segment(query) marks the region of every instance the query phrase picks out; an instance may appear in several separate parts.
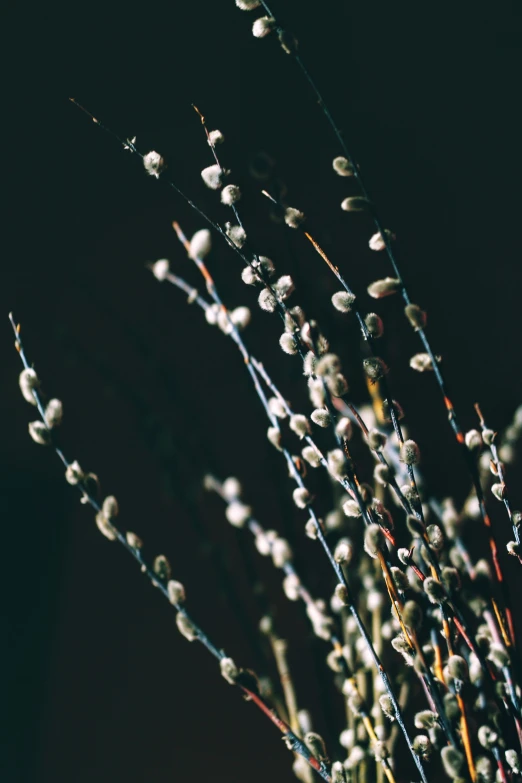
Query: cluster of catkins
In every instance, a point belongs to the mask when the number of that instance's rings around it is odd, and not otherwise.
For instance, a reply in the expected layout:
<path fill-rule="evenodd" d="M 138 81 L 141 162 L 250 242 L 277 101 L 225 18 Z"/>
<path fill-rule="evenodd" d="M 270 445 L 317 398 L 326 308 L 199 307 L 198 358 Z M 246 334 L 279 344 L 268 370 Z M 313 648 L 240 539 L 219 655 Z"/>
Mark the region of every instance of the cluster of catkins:
<path fill-rule="evenodd" d="M 316 321 L 289 300 L 296 290 L 290 274 L 277 275 L 274 262 L 252 248 L 239 211 L 242 194 L 217 155 L 225 137 L 220 130 L 208 131 L 203 124 L 214 162 L 200 172 L 203 183 L 220 195 L 220 203 L 230 210 L 231 221 L 212 227 L 243 262 L 241 277 L 246 285 L 258 289 L 258 308 L 281 319 L 280 349 L 301 363 L 311 405 L 310 414 L 297 411 L 276 386 L 265 367 L 250 353 L 242 334 L 253 318 L 248 306 L 228 310 L 205 263 L 212 248 L 212 232 L 203 228 L 188 241 L 175 223 L 176 232 L 204 280 L 210 301 L 172 272 L 168 259 L 158 259 L 151 268 L 156 280 L 170 282 L 188 294 L 188 302 L 201 308 L 209 326 L 215 326 L 238 346 L 268 421 L 267 438 L 287 465 L 295 507 L 303 513 L 303 532 L 321 548 L 336 577 L 329 602 L 312 596 L 294 562 L 294 543 L 261 525 L 244 499 L 239 480 L 207 477 L 204 485 L 226 501 L 226 518 L 233 527 L 251 531 L 257 551 L 283 573 L 282 591 L 288 600 L 303 603 L 314 635 L 329 646 L 325 661 L 347 707 L 347 722 L 338 739 L 345 757 L 332 763 L 322 738 L 312 730 L 311 717 L 284 694 L 291 728 L 262 705 L 262 688 L 207 638 L 186 611 L 184 586 L 172 579 L 169 561 L 162 554 L 146 565 L 138 535 L 117 529 L 118 503 L 112 495 L 97 503 L 98 481 L 94 474 L 84 473 L 77 461 L 68 462 L 56 444 L 55 429 L 62 420 L 62 403 L 52 398 L 44 408 L 37 374 L 26 362 L 19 336 L 16 343 L 25 366 L 19 381 L 24 398 L 37 407 L 42 419 L 29 423 L 29 433 L 36 443 L 54 447 L 65 468 L 66 481 L 80 490 L 82 501 L 94 507 L 97 528 L 107 539 L 121 543 L 175 608 L 178 629 L 190 641 L 199 640 L 218 661 L 224 679 L 240 688 L 277 723 L 295 757 L 294 772 L 305 783 L 310 782 L 313 767 L 326 781 L 362 783 L 374 778 L 395 782 L 404 741 L 423 782 L 440 779 L 441 770 L 456 783 L 508 783 L 521 774 L 519 754 L 522 738 L 519 667 L 510 602 L 480 488 L 476 486 L 460 511 L 452 500 L 431 498 L 422 493 L 419 444 L 403 434 L 401 405 L 390 396 L 387 363 L 375 353 L 375 343 L 384 333 L 383 321 L 376 312 L 361 314 L 355 295 L 308 230 L 305 214 L 291 206 L 276 204 L 286 227 L 300 232 L 336 276 L 341 288 L 331 296 L 334 309 L 357 322 L 366 344 L 362 367 L 374 406 L 354 407 L 341 361 Z M 461 434 L 450 401 L 444 400 L 458 441 L 483 487 L 492 475 L 491 495 L 504 504 L 515 534 L 507 551 L 522 561 L 519 531 L 522 514 L 511 508 L 505 483 L 505 465 L 512 462 L 522 430 L 522 408 L 502 437 L 488 428 L 478 408 L 480 428 Z M 444 390 L 438 362 L 424 336 L 426 313 L 410 301 L 399 275 L 374 281 L 366 291 L 375 301 L 396 294 L 403 296 L 405 315 L 427 350 L 410 357 L 410 367 L 419 372 L 431 371 Z M 257 39 L 276 34 L 285 53 L 295 56 L 298 42 L 279 26 L 262 0 L 235 0 L 244 12 L 263 7 L 268 14 L 255 20 L 252 33 Z M 310 470 L 325 470 L 332 481 L 335 508 L 321 515 Z M 477 557 L 468 532 L 475 518 L 482 518 L 492 555 L 491 562 Z M 137 153 L 134 139 L 124 146 L 141 156 L 146 173 L 161 180 L 168 167 L 160 152 Z M 371 250 L 388 252 L 396 236 L 375 221 L 379 230 L 368 239 Z M 372 208 L 365 194 L 345 197 L 340 208 L 351 213 Z M 333 159 L 335 175 L 359 179 L 353 162 L 344 155 Z M 260 628 L 273 639 L 273 621 L 265 617 Z M 368 453 L 373 461 L 368 481 Z"/>
<path fill-rule="evenodd" d="M 228 520 L 237 527 L 250 526 L 260 554 L 271 555 L 275 566 L 286 571 L 282 589 L 290 600 L 304 598 L 315 635 L 338 644 L 343 635 L 342 663 L 337 646 L 328 656 L 328 664 L 338 674 L 346 665 L 344 692 L 356 716 L 360 714 L 360 696 L 354 696 L 353 675 L 375 667 L 375 647 L 390 643 L 384 658 L 393 671 L 398 665 L 389 647 L 412 669 L 430 708 L 415 715 L 415 727 L 427 730 L 411 739 L 410 750 L 425 762 L 438 750 L 444 771 L 453 779 L 492 781 L 517 772 L 517 752 L 507 747 L 503 735 L 519 734 L 520 691 L 514 677 L 516 666 L 512 628 L 499 610 L 487 560 L 473 561 L 463 538 L 466 520 L 481 515 L 478 500 L 472 494 L 459 514 L 449 498 L 442 503 L 421 497 L 413 471 L 421 460 L 419 446 L 395 427 L 395 437 L 387 438 L 388 423 L 404 416 L 397 401 L 381 400 L 377 418 L 368 408 L 363 415 L 347 402 L 348 384 L 338 356 L 330 351 L 328 342 L 315 321 L 307 319 L 301 307 L 286 305 L 296 286 L 288 274 L 276 279 L 273 261 L 252 251 L 238 213 L 239 188 L 233 185 L 234 199 L 226 195 L 220 201 L 233 208 L 236 222 L 226 224 L 226 236 L 245 262 L 241 277 L 246 284 L 261 287 L 257 302 L 263 311 L 279 314 L 286 328 L 278 341 L 285 354 L 301 356 L 313 410 L 309 416 L 295 412 L 270 379 L 264 378 L 273 393 L 265 405 L 270 424 L 267 433 L 270 442 L 284 455 L 297 486 L 292 495 L 297 508 L 311 511 L 304 530 L 311 539 L 343 531 L 334 546 L 323 543 L 338 567 L 349 573 L 350 587 L 340 581 L 331 602 L 336 612 L 349 611 L 337 636 L 323 601 L 312 601 L 293 568 L 290 544 L 272 531 L 265 531 L 251 519 L 251 508 L 225 490 Z M 378 676 L 372 684 L 374 701 L 362 724 L 367 733 L 366 746 L 358 741 L 355 729 L 342 732 L 341 743 L 349 751 L 343 774 L 365 761 L 368 752 L 391 773 L 386 729 L 381 723 L 368 733 L 367 719 L 396 718 L 394 701 Z M 511 462 L 522 419 L 519 412 L 496 451 L 497 434 L 485 427 L 465 433 L 465 447 L 476 456 L 485 448 L 479 461 L 480 471 L 489 470 L 498 478 L 503 462 Z M 344 517 L 335 510 L 322 521 L 313 510 L 314 497 L 306 483 L 306 467 L 325 468 L 346 493 L 340 504 Z M 375 458 L 373 486 L 360 482 L 349 445 L 355 426 Z M 206 309 L 207 321 L 234 337 L 234 327 L 246 326 L 249 318 L 235 318 L 217 302 Z M 381 613 L 385 600 L 391 601 L 392 619 L 380 622 L 379 638 L 372 646 L 361 632 L 359 618 Z M 392 513 L 383 503 L 386 492 L 405 513 L 409 546 L 399 546 Z M 384 381 L 388 368 L 380 357 L 372 355 L 363 359 L 363 368 L 370 385 Z M 202 172 L 204 184 L 226 194 L 228 172 L 217 163 Z M 388 277 L 370 285 L 367 292 L 376 299 L 399 291 L 399 281 Z M 355 295 L 343 289 L 332 296 L 333 307 L 346 314 L 354 311 Z M 201 231 L 191 241 L 189 255 L 201 262 L 211 250 L 209 234 L 200 245 Z M 280 424 L 287 419 L 289 430 L 305 443 L 298 456 L 287 449 Z M 324 453 L 315 440 L 314 429 L 331 429 L 336 445 Z M 415 330 L 424 327 L 427 315 L 413 303 L 404 309 Z M 383 323 L 376 313 L 364 317 L 365 328 L 374 339 L 383 334 Z M 301 228 L 306 216 L 288 206 L 282 210 L 287 226 Z M 419 372 L 434 368 L 428 354 L 416 354 L 409 364 Z M 505 483 L 503 479 L 490 488 L 496 499 L 505 500 Z M 348 160 L 336 157 L 332 168 L 345 177 Z M 381 251 L 386 245 L 379 233 L 370 239 L 370 248 Z M 209 145 L 224 141 L 220 131 L 208 133 Z M 396 683 L 415 689 L 399 669 Z M 519 540 L 507 544 L 509 553 L 519 555 Z M 356 611 L 350 595 L 364 596 L 361 607 Z M 520 512 L 510 514 L 515 530 L 520 526 Z M 168 279 L 159 266 L 152 267 L 157 279 Z M 391 565 L 390 547 L 395 549 L 398 565 Z M 364 555 L 358 544 L 362 531 Z M 380 563 L 377 572 L 371 560 Z"/>

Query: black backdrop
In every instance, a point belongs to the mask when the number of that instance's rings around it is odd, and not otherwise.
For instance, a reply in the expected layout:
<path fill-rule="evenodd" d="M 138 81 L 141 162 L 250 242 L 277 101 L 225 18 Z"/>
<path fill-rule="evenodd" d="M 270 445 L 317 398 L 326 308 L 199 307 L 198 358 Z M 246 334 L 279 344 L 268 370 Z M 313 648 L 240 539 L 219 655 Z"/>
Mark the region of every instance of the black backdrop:
<path fill-rule="evenodd" d="M 251 38 L 252 17 L 228 3 L 26 6 L 7 16 L 4 54 L 4 314 L 13 309 L 47 392 L 65 403 L 63 442 L 68 455 L 99 474 L 104 491 L 119 497 L 124 523 L 144 537 L 151 555 L 165 550 L 208 632 L 242 663 L 266 668 L 254 633 L 261 605 L 277 596 L 277 580 L 266 567 L 267 595 L 251 595 L 259 573 L 246 541 L 224 526 L 220 504 L 199 489 L 204 471 L 240 475 L 262 520 L 292 536 L 302 521 L 288 499 L 285 471 L 266 442 L 259 406 L 232 346 L 209 329 L 176 291 L 153 280 L 144 263 L 166 256 L 185 277 L 197 281 L 169 226 L 177 218 L 189 235 L 203 224 L 170 189 L 146 177 L 138 163 L 66 100 L 72 95 L 118 133 L 165 154 L 172 178 L 220 222 L 229 215 L 200 181 L 198 170 L 212 162 L 192 102 L 227 136 L 223 152 L 244 190 L 244 216 L 257 246 L 297 280 L 299 302 L 337 334 L 333 347 L 342 352 L 357 400 L 362 397 L 356 329 L 332 317 L 327 300 L 336 287 L 308 245 L 268 220 L 269 206 L 247 167 L 261 149 L 275 160 L 275 175 L 288 185 L 288 201 L 307 212 L 322 242 L 363 296 L 367 283 L 389 271 L 367 248 L 369 224 L 338 209 L 350 186 L 332 174 L 330 161 L 339 151 L 314 101 L 290 61 L 272 42 Z M 328 2 L 313 6 L 289 0 L 275 7 L 299 37 L 302 53 L 353 150 L 386 223 L 396 231 L 405 278 L 430 316 L 430 328 L 466 427 L 474 425 L 472 403 L 479 399 L 494 427 L 504 427 L 521 399 L 519 303 L 520 269 L 520 12 L 508 4 L 436 5 Z M 100 537 L 87 510 L 63 481 L 59 463 L 25 435 L 31 412 L 16 389 L 19 368 L 6 317 L 2 331 L 3 460 L 1 473 L 7 649 L 6 681 L 7 777 L 10 781 L 155 781 L 292 779 L 287 752 L 274 730 L 222 680 L 205 652 L 180 638 L 168 609 L 126 556 Z M 460 501 L 468 490 L 431 380 L 411 374 L 406 363 L 416 346 L 392 297 L 380 310 L 390 327 L 384 351 L 391 366 L 394 392 L 407 410 L 410 431 L 425 447 L 424 469 L 436 494 L 455 492 Z M 316 726 L 335 744 L 341 711 L 321 667 L 325 648 L 309 640 L 302 614 L 292 606 L 280 609 L 281 630 L 292 639 L 291 654 L 302 705 L 316 708 Z M 297 363 L 270 351 L 281 327 L 254 307 L 252 292 L 240 282 L 238 261 L 216 238 L 211 267 L 231 305 L 250 304 L 255 312 L 249 342 L 296 403 L 303 402 Z M 316 593 L 326 596 L 332 583 L 310 542 L 299 554 Z"/>

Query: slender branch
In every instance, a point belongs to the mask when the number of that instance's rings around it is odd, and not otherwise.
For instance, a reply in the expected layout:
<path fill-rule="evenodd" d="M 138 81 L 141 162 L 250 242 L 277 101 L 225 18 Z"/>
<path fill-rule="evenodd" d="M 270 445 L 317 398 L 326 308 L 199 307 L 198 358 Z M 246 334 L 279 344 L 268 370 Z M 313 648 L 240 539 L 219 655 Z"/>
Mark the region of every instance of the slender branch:
<path fill-rule="evenodd" d="M 354 618 L 360 633 L 369 651 L 377 671 L 392 702 L 396 719 L 404 735 L 412 756 L 423 781 L 427 783 L 423 765 L 420 758 L 413 749 L 412 743 L 390 681 L 382 663 L 374 648 L 371 638 L 353 601 L 349 598 L 347 607 Z M 347 596 L 351 595 L 348 583 L 341 566 L 336 561 L 324 534 L 322 526 L 312 506 L 309 502 L 307 509 L 315 526 L 317 537 L 339 581 L 346 588 Z M 280 431 L 278 420 L 271 412 L 265 395 L 260 386 L 247 349 L 242 340 L 241 342 L 245 363 L 252 377 L 258 394 L 273 427 Z M 285 447 L 279 446 L 285 458 L 290 474 L 300 489 L 307 489 L 290 453 Z M 214 292 L 216 286 L 212 284 Z M 241 340 L 238 333 L 237 338 Z"/>
<path fill-rule="evenodd" d="M 215 659 L 221 662 L 228 658 L 224 650 L 217 647 L 190 615 L 181 600 L 174 601 L 169 588 L 169 578 L 160 576 L 145 560 L 140 547 L 129 543 L 129 538 L 116 527 L 111 519 L 110 524 L 113 540 L 117 540 L 139 565 L 141 569 L 185 621 L 189 629 L 189 635 L 185 634 L 189 639 L 199 641 Z M 264 701 L 254 688 L 252 676 L 246 678 L 241 669 L 237 671 L 228 681 L 237 686 L 277 727 L 284 736 L 287 746 L 296 753 L 304 757 L 311 767 L 316 770 L 325 781 L 331 783 L 331 778 L 325 764 L 314 757 L 304 743 L 294 732 Z M 34 387 L 32 391 L 38 411 L 49 435 L 49 442 L 66 469 L 72 467 L 63 452 L 54 442 L 54 434 L 47 423 L 44 406 L 38 389 Z M 81 477 L 76 484 L 84 500 L 98 513 L 103 513 L 103 508 L 93 495 L 87 483 Z M 20 334 L 20 325 L 16 324 L 10 312 L 9 317 L 15 336 L 15 345 L 25 369 L 31 369 L 24 350 Z"/>
<path fill-rule="evenodd" d="M 427 336 L 424 326 L 418 324 L 415 329 L 431 362 L 435 377 L 461 454 L 469 471 L 479 504 L 482 519 L 487 532 L 489 546 L 497 584 L 502 595 L 511 636 L 511 643 L 515 645 L 514 629 L 510 599 L 498 557 L 498 550 L 492 529 L 490 517 L 487 511 L 478 473 L 473 457 L 466 445 L 463 431 L 450 397 L 446 381 Z M 400 293 L 406 306 L 412 303 L 393 251 L 391 240 L 371 199 L 355 160 L 345 142 L 341 132 L 323 98 L 321 93 L 297 51 L 297 46 L 285 47 L 285 51 L 293 58 L 315 97 L 344 155 L 348 161 L 363 198 L 371 205 L 371 214 L 376 229 L 382 240 L 395 277 L 399 281 Z M 280 41 L 286 33 L 272 14 L 265 0 L 261 0 L 261 4 L 269 16 L 273 19 Z"/>

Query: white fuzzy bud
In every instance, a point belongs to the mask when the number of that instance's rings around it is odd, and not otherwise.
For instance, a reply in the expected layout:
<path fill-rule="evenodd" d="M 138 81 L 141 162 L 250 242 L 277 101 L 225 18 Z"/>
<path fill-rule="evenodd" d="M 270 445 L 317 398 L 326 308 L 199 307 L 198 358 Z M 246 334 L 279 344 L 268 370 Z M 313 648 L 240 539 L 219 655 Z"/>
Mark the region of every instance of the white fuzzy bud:
<path fill-rule="evenodd" d="M 275 266 L 271 259 L 267 257 L 263 256 L 258 256 L 252 263 L 253 267 L 260 270 L 267 277 L 271 278 L 275 272 Z"/>
<path fill-rule="evenodd" d="M 316 358 L 315 354 L 310 350 L 305 356 L 303 363 L 303 374 L 306 376 L 311 376 L 315 374 Z"/>
<path fill-rule="evenodd" d="M 149 175 L 159 178 L 160 174 L 165 170 L 166 166 L 165 162 L 162 156 L 155 151 L 151 151 L 143 157 L 143 164 L 146 171 Z"/>
<path fill-rule="evenodd" d="M 306 435 L 310 433 L 310 426 L 308 420 L 306 416 L 302 414 L 295 414 L 290 417 L 289 424 L 291 430 L 302 440 Z"/>
<path fill-rule="evenodd" d="M 424 760 L 428 760 L 433 752 L 433 746 L 428 736 L 423 734 L 418 734 L 420 735 L 415 736 L 412 743 L 412 748 L 415 754 Z"/>
<path fill-rule="evenodd" d="M 344 538 L 339 540 L 334 551 L 334 559 L 337 563 L 342 564 L 347 564 L 351 561 L 353 553 L 353 547 L 351 542 L 348 538 Z"/>
<path fill-rule="evenodd" d="M 353 433 L 353 429 L 351 421 L 347 417 L 343 417 L 336 423 L 335 431 L 337 436 L 346 440 L 350 440 Z"/>
<path fill-rule="evenodd" d="M 61 401 L 53 397 L 48 403 L 45 409 L 45 421 L 48 427 L 52 428 L 61 424 L 63 416 L 63 405 Z"/>
<path fill-rule="evenodd" d="M 350 603 L 350 599 L 347 587 L 344 584 L 340 583 L 336 586 L 334 594 L 338 602 L 343 606 L 348 606 Z"/>
<path fill-rule="evenodd" d="M 240 483 L 238 479 L 234 477 L 228 477 L 223 483 L 221 489 L 223 496 L 227 502 L 231 502 L 236 499 L 240 497 L 242 492 L 242 488 Z"/>
<path fill-rule="evenodd" d="M 414 465 L 418 463 L 420 458 L 420 451 L 418 446 L 415 441 L 409 439 L 404 442 L 401 447 L 400 452 L 400 458 L 406 465 L 410 466 Z"/>
<path fill-rule="evenodd" d="M 306 523 L 305 528 L 305 532 L 308 538 L 313 540 L 317 540 L 318 536 L 318 528 L 316 523 L 314 519 L 310 518 Z"/>
<path fill-rule="evenodd" d="M 221 659 L 220 660 L 220 667 L 221 673 L 224 679 L 230 684 L 234 685 L 239 675 L 239 671 L 235 663 L 232 658 L 226 657 Z"/>
<path fill-rule="evenodd" d="M 280 430 L 276 427 L 269 427 L 267 431 L 267 437 L 274 447 L 280 451 L 282 450 L 281 441 L 281 434 Z"/>
<path fill-rule="evenodd" d="M 487 725 L 485 724 L 480 726 L 477 734 L 479 743 L 486 749 L 490 749 L 497 744 L 499 738 L 497 732 Z"/>
<path fill-rule="evenodd" d="M 365 198 L 360 196 L 356 196 L 350 197 L 344 199 L 341 204 L 341 209 L 345 211 L 352 212 L 366 211 L 370 205 L 369 201 Z"/>
<path fill-rule="evenodd" d="M 237 500 L 233 500 L 227 507 L 226 512 L 226 517 L 230 524 L 239 528 L 243 527 L 250 517 L 252 512 L 252 508 Z"/>
<path fill-rule="evenodd" d="M 316 368 L 316 374 L 321 377 L 340 372 L 341 364 L 339 357 L 332 353 L 326 353 L 317 361 Z"/>
<path fill-rule="evenodd" d="M 293 355 L 297 353 L 298 349 L 295 338 L 290 334 L 288 332 L 284 332 L 279 338 L 279 342 L 280 346 L 284 352 L 290 355 Z"/>
<path fill-rule="evenodd" d="M 293 492 L 293 499 L 295 504 L 298 508 L 303 509 L 312 502 L 312 497 L 310 493 L 306 488 L 296 488 Z"/>
<path fill-rule="evenodd" d="M 186 598 L 184 585 L 180 582 L 175 580 L 169 580 L 167 587 L 168 592 L 169 600 L 172 604 L 178 606 L 184 603 Z"/>
<path fill-rule="evenodd" d="M 207 167 L 201 171 L 201 176 L 206 186 L 211 189 L 216 190 L 222 186 L 225 175 L 226 177 L 226 173 L 218 164 L 214 164 Z"/>
<path fill-rule="evenodd" d="M 229 335 L 233 330 L 233 325 L 231 321 L 229 312 L 225 309 L 223 307 L 219 307 L 217 317 L 217 324 L 220 329 L 224 334 Z"/>
<path fill-rule="evenodd" d="M 231 206 L 238 202 L 241 197 L 241 193 L 240 189 L 237 185 L 229 184 L 222 189 L 221 196 L 221 201 L 224 205 Z"/>
<path fill-rule="evenodd" d="M 51 437 L 49 431 L 43 422 L 36 420 L 28 424 L 28 429 L 30 436 L 37 444 L 42 445 L 51 445 Z"/>
<path fill-rule="evenodd" d="M 381 251 L 386 249 L 386 244 L 381 233 L 378 232 L 373 235 L 369 241 L 369 246 L 371 250 L 377 251 Z M 387 239 L 390 241 L 395 239 L 395 235 L 391 231 L 386 229 L 385 232 Z"/>
<path fill-rule="evenodd" d="M 345 377 L 341 372 L 336 374 L 327 376 L 326 380 L 326 384 L 331 395 L 335 397 L 343 397 L 348 391 L 348 383 Z"/>
<path fill-rule="evenodd" d="M 418 372 L 423 372 L 433 370 L 433 364 L 430 357 L 428 353 L 424 353 L 420 352 L 411 357 L 409 364 L 412 369 Z"/>
<path fill-rule="evenodd" d="M 351 518 L 357 518 L 361 517 L 361 510 L 356 500 L 349 499 L 343 503 L 343 511 L 345 515 Z"/>
<path fill-rule="evenodd" d="M 300 593 L 300 582 L 299 578 L 296 573 L 292 573 L 287 575 L 283 581 L 283 589 L 288 600 L 295 601 L 299 599 Z"/>
<path fill-rule="evenodd" d="M 404 308 L 404 312 L 412 327 L 417 331 L 425 327 L 427 320 L 427 315 L 417 304 L 411 303 Z"/>
<path fill-rule="evenodd" d="M 259 38 L 265 37 L 271 33 L 275 27 L 275 19 L 266 16 L 256 19 L 253 25 L 252 32 L 254 37 Z"/>
<path fill-rule="evenodd" d="M 379 338 L 383 335 L 384 331 L 384 325 L 382 319 L 375 313 L 368 313 L 365 317 L 364 321 L 370 335 L 375 338 Z"/>
<path fill-rule="evenodd" d="M 116 529 L 104 515 L 101 511 L 96 514 L 96 524 L 101 533 L 109 540 L 113 541 L 117 539 L 117 533 Z"/>
<path fill-rule="evenodd" d="M 334 293 L 331 299 L 333 306 L 339 311 L 343 313 L 347 313 L 351 311 L 353 304 L 355 300 L 355 295 L 343 290 L 338 292 Z"/>
<path fill-rule="evenodd" d="M 224 136 L 221 131 L 216 129 L 209 132 L 208 137 L 208 142 L 211 147 L 215 146 L 224 142 Z"/>
<path fill-rule="evenodd" d="M 302 449 L 301 454 L 305 460 L 311 467 L 318 468 L 321 464 L 321 458 L 316 449 L 311 446 L 307 446 Z"/>
<path fill-rule="evenodd" d="M 384 602 L 382 593 L 375 589 L 371 589 L 368 593 L 367 598 L 367 608 L 369 612 L 375 611 L 381 608 Z"/>
<path fill-rule="evenodd" d="M 159 259 L 151 266 L 151 270 L 155 278 L 159 281 L 164 281 L 169 274 L 170 270 L 170 262 L 166 259 Z"/>
<path fill-rule="evenodd" d="M 345 768 L 349 770 L 353 769 L 359 765 L 365 758 L 366 754 L 364 749 L 359 745 L 355 745 L 352 749 L 349 755 L 344 763 Z"/>
<path fill-rule="evenodd" d="M 295 289 L 294 283 L 290 275 L 284 275 L 277 280 L 273 285 L 273 290 L 276 296 L 279 301 L 283 301 L 287 299 Z"/>
<path fill-rule="evenodd" d="M 119 513 L 119 506 L 117 500 L 114 496 L 107 496 L 104 500 L 102 506 L 102 512 L 106 519 L 113 519 L 117 517 Z"/>
<path fill-rule="evenodd" d="M 240 331 L 246 328 L 250 322 L 251 318 L 251 312 L 249 308 L 244 306 L 241 306 L 234 309 L 230 314 L 230 319 L 233 325 Z"/>
<path fill-rule="evenodd" d="M 195 260 L 196 258 L 202 260 L 210 253 L 212 246 L 212 237 L 210 231 L 207 229 L 201 229 L 193 235 L 190 241 L 190 247 L 189 254 L 191 259 Z"/>
<path fill-rule="evenodd" d="M 311 414 L 311 419 L 313 423 L 320 427 L 325 428 L 329 426 L 332 420 L 330 414 L 328 410 L 324 408 L 319 408 L 314 410 Z"/>
<path fill-rule="evenodd" d="M 388 694 L 384 694 L 380 696 L 379 701 L 382 710 L 385 716 L 392 721 L 395 720 L 395 713 L 392 700 Z"/>
<path fill-rule="evenodd" d="M 323 406 L 325 402 L 325 390 L 322 381 L 318 378 L 309 378 L 308 382 L 309 396 L 310 400 L 314 406 L 318 408 Z"/>
<path fill-rule="evenodd" d="M 495 498 L 500 501 L 503 501 L 506 495 L 506 487 L 504 483 L 494 483 L 491 487 L 491 491 Z"/>
<path fill-rule="evenodd" d="M 38 390 L 39 384 L 39 380 L 35 370 L 31 368 L 27 368 L 20 373 L 19 380 L 20 389 L 25 400 L 31 404 L 36 406 L 37 403 L 33 394 L 33 390 Z"/>
<path fill-rule="evenodd" d="M 494 643 L 492 643 L 489 648 L 488 660 L 491 660 L 501 671 L 504 667 L 509 666 L 510 661 L 508 653 L 504 646 Z"/>
<path fill-rule="evenodd" d="M 328 470 L 333 477 L 337 479 L 342 479 L 346 474 L 346 469 L 347 465 L 345 455 L 341 449 L 335 449 L 327 453 L 328 463 Z"/>
<path fill-rule="evenodd" d="M 334 158 L 332 165 L 335 172 L 340 176 L 344 177 L 353 176 L 354 172 L 353 166 L 348 159 L 342 156 L 337 156 L 339 157 Z"/>
<path fill-rule="evenodd" d="M 178 612 L 176 616 L 176 623 L 179 631 L 188 641 L 192 641 L 196 639 L 198 635 L 195 627 L 191 620 L 187 616 L 181 612 Z"/>
<path fill-rule="evenodd" d="M 242 269 L 241 276 L 244 283 L 248 285 L 257 285 L 262 283 L 260 278 L 254 269 L 250 266 L 247 266 Z"/>
<path fill-rule="evenodd" d="M 505 751 L 506 760 L 509 765 L 515 774 L 521 774 L 522 770 L 522 767 L 518 753 L 514 750 L 510 749 Z"/>
<path fill-rule="evenodd" d="M 354 731 L 353 729 L 346 729 L 341 732 L 339 737 L 339 741 L 342 747 L 348 750 L 353 746 L 355 740 Z"/>
<path fill-rule="evenodd" d="M 306 219 L 304 214 L 300 211 L 294 208 L 289 208 L 285 209 L 284 217 L 285 223 L 290 227 L 296 229 L 300 227 L 304 223 Z"/>
<path fill-rule="evenodd" d="M 368 293 L 372 298 L 379 299 L 396 293 L 400 288 L 400 280 L 394 278 L 386 277 L 386 278 L 373 282 L 367 289 Z"/>
<path fill-rule="evenodd" d="M 143 543 L 141 539 L 134 533 L 128 530 L 125 535 L 128 546 L 135 550 L 139 550 L 143 547 Z"/>
<path fill-rule="evenodd" d="M 383 534 L 379 525 L 375 524 L 371 524 L 365 529 L 364 540 L 364 548 L 369 557 L 376 558 L 383 541 Z"/>
<path fill-rule="evenodd" d="M 387 486 L 393 474 L 388 465 L 379 463 L 374 467 L 374 477 L 377 482 L 383 486 Z"/>
<path fill-rule="evenodd" d="M 444 538 L 443 533 L 440 527 L 435 524 L 427 525 L 426 532 L 431 548 L 437 551 L 441 550 L 444 545 Z"/>
<path fill-rule="evenodd" d="M 480 448 L 482 444 L 482 437 L 479 431 L 475 429 L 472 429 L 465 434 L 465 442 L 468 449 L 472 450 L 476 450 Z"/>
<path fill-rule="evenodd" d="M 276 298 L 273 294 L 269 289 L 265 288 L 260 293 L 258 299 L 258 303 L 261 309 L 267 312 L 274 312 L 277 306 L 277 302 Z"/>
<path fill-rule="evenodd" d="M 239 248 L 243 247 L 247 240 L 247 236 L 244 228 L 238 225 L 227 223 L 225 227 L 227 236 L 234 245 Z"/>
<path fill-rule="evenodd" d="M 282 538 L 276 538 L 271 547 L 271 553 L 274 565 L 278 568 L 283 568 L 284 566 L 292 561 L 292 551 L 288 541 Z"/>
<path fill-rule="evenodd" d="M 268 407 L 271 413 L 278 418 L 282 419 L 286 418 L 288 414 L 286 407 L 284 403 L 279 397 L 273 397 L 268 400 Z"/>
<path fill-rule="evenodd" d="M 75 460 L 68 465 L 65 473 L 65 477 L 67 482 L 72 485 L 76 485 L 84 479 L 84 474 L 77 460 Z"/>
<path fill-rule="evenodd" d="M 272 546 L 274 542 L 277 538 L 277 532 L 270 530 L 268 531 L 259 533 L 256 535 L 255 544 L 258 551 L 262 556 L 268 556 L 271 552 Z"/>
<path fill-rule="evenodd" d="M 220 306 L 216 304 L 211 304 L 205 311 L 205 318 L 207 322 L 211 325 L 215 325 L 218 323 L 218 319 L 220 311 Z"/>

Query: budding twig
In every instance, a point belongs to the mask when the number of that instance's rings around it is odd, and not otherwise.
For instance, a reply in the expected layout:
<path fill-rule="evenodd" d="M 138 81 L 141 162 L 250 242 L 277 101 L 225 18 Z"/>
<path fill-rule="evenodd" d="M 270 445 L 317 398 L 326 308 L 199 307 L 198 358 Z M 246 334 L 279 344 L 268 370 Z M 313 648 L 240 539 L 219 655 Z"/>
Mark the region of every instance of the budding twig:
<path fill-rule="evenodd" d="M 224 650 L 218 648 L 195 622 L 183 604 L 183 590 L 170 590 L 170 569 L 167 564 L 165 569 L 158 567 L 156 561 L 153 567 L 145 561 L 141 551 L 141 541 L 133 534 L 124 534 L 116 527 L 111 519 L 110 524 L 107 520 L 105 534 L 113 540 L 117 540 L 138 563 L 141 569 L 176 610 L 178 626 L 183 635 L 191 641 L 198 640 L 214 658 L 221 662 L 228 658 Z M 292 730 L 264 701 L 254 689 L 250 676 L 241 681 L 242 673 L 240 669 L 234 678 L 230 679 L 271 721 L 282 733 L 289 748 L 305 758 L 311 767 L 316 770 L 325 781 L 331 783 L 331 778 L 326 765 L 314 757 L 305 744 Z M 103 506 L 98 502 L 81 476 L 75 483 L 84 498 L 99 515 L 104 512 Z M 15 336 L 15 345 L 25 369 L 31 369 L 25 354 L 20 334 L 20 327 L 15 322 L 13 316 L 8 314 Z M 39 391 L 35 386 L 31 392 L 44 425 L 48 429 L 45 416 L 45 411 Z M 66 458 L 62 450 L 50 440 L 50 444 L 68 472 L 73 466 Z"/>

